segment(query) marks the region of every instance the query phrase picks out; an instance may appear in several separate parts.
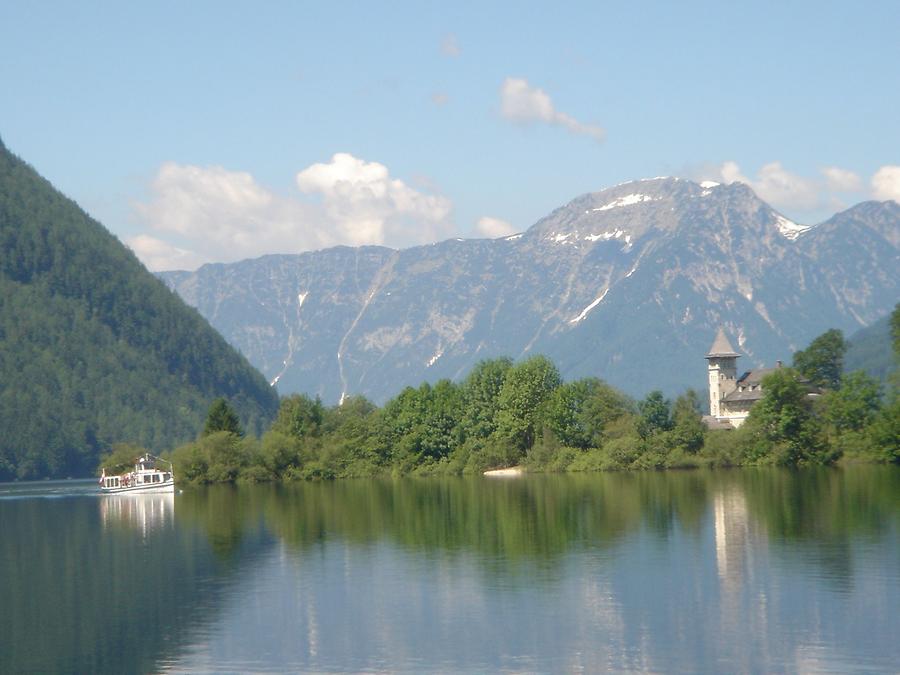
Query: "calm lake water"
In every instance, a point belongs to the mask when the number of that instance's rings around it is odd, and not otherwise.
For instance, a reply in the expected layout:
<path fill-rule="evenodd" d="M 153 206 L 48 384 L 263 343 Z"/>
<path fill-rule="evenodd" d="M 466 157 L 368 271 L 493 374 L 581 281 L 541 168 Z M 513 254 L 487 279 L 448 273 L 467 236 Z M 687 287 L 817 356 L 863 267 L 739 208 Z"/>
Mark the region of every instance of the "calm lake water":
<path fill-rule="evenodd" d="M 430 672 L 898 672 L 900 662 L 900 468 L 852 467 L 844 469 L 798 471 L 762 470 L 531 477 L 516 479 L 413 479 L 185 490 L 175 496 L 97 496 L 94 483 L 0 484 L 0 672 L 256 672 L 277 671 Z"/>

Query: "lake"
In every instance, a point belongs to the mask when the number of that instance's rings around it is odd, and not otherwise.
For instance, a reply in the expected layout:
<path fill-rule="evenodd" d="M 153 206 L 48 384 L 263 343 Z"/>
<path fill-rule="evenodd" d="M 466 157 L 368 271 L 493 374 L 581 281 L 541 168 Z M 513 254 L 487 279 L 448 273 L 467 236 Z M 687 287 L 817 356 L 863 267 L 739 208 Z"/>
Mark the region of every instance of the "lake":
<path fill-rule="evenodd" d="M 520 478 L 405 479 L 186 489 L 175 495 L 98 496 L 93 482 L 53 482 L 0 485 L 0 672 L 492 672 L 898 672 L 900 660 L 900 467 L 854 466 L 841 469 L 708 471 L 531 476 Z"/>

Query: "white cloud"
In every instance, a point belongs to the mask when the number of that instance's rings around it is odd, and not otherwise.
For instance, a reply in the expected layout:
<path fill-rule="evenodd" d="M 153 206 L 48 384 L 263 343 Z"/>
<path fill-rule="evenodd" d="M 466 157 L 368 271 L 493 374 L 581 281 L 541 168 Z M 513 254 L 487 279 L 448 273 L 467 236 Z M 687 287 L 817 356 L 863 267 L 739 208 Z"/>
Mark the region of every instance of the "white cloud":
<path fill-rule="evenodd" d="M 390 176 L 388 168 L 380 163 L 363 161 L 348 154 L 335 154 L 329 163 L 315 164 L 296 174 L 297 185 L 309 198 L 280 196 L 258 183 L 249 173 L 229 171 L 219 166 L 203 167 L 165 163 L 151 183 L 149 200 L 133 205 L 140 219 L 157 235 L 176 235 L 179 246 L 144 232 L 128 242 L 150 269 L 187 269 L 209 261 L 227 262 L 272 253 L 292 253 L 335 245 L 381 244 L 400 247 L 434 241 L 452 232 L 451 203 L 446 197 L 425 194 Z"/>
<path fill-rule="evenodd" d="M 167 242 L 148 235 L 138 235 L 128 239 L 126 243 L 135 253 L 138 257 L 150 270 L 193 269 L 205 262 L 201 257 L 194 253 L 185 249 L 179 248 Z"/>
<path fill-rule="evenodd" d="M 819 180 L 807 178 L 787 171 L 779 161 L 769 163 L 760 168 L 755 179 L 746 176 L 736 162 L 728 161 L 722 164 L 714 176 L 705 176 L 725 183 L 740 182 L 749 185 L 761 199 L 779 208 L 810 210 L 820 207 L 824 202 L 822 192 L 823 186 Z"/>
<path fill-rule="evenodd" d="M 557 110 L 549 96 L 541 89 L 530 85 L 524 78 L 506 78 L 501 86 L 501 113 L 504 118 L 519 123 L 541 122 L 552 125 L 561 126 L 574 134 L 585 135 L 598 141 L 604 141 L 605 131 L 597 126 L 585 124 L 567 114 Z"/>
<path fill-rule="evenodd" d="M 418 192 L 400 180 L 391 178 L 387 167 L 377 162 L 367 162 L 345 153 L 334 154 L 329 163 L 317 163 L 297 174 L 296 182 L 302 192 L 320 195 L 328 219 L 338 230 L 340 239 L 347 244 L 402 244 L 432 242 L 451 231 L 448 219 L 453 205 L 447 198 Z"/>
<path fill-rule="evenodd" d="M 874 198 L 881 201 L 890 200 L 900 202 L 900 166 L 894 165 L 882 166 L 872 177 L 872 193 Z"/>
<path fill-rule="evenodd" d="M 718 167 L 705 167 L 694 173 L 698 179 L 713 179 L 728 183 L 737 181 L 747 184 L 764 200 L 778 208 L 812 211 L 826 209 L 834 211 L 843 209 L 855 201 L 872 198 L 880 200 L 892 199 L 900 202 L 900 166 L 888 165 L 880 167 L 871 178 L 871 186 L 867 187 L 864 180 L 855 172 L 834 166 L 820 168 L 821 177 L 808 178 L 789 172 L 777 161 L 766 164 L 758 171 L 755 179 L 744 174 L 738 164 L 728 160 Z"/>
<path fill-rule="evenodd" d="M 755 180 L 743 175 L 738 165 L 734 162 L 727 162 L 722 165 L 721 178 L 726 182 L 742 182 L 749 185 L 763 200 L 780 207 L 804 209 L 814 209 L 820 204 L 819 187 L 815 180 L 805 178 L 787 171 L 778 160 L 760 167 Z"/>
<path fill-rule="evenodd" d="M 167 258 L 159 246 L 146 259 L 142 253 L 148 251 L 149 241 L 139 239 L 131 245 L 151 269 L 184 268 L 186 261 L 231 261 L 272 252 L 293 252 L 318 248 L 338 243 L 336 237 L 325 227 L 316 207 L 299 201 L 280 197 L 259 184 L 249 173 L 229 171 L 219 166 L 201 167 L 168 162 L 162 165 L 150 185 L 149 201 L 133 205 L 138 216 L 153 232 L 177 236 L 184 246 Z"/>
<path fill-rule="evenodd" d="M 461 52 L 456 35 L 451 33 L 444 36 L 441 41 L 440 50 L 443 55 L 451 57 L 456 57 L 460 56 Z"/>
<path fill-rule="evenodd" d="M 858 175 L 851 171 L 835 167 L 825 167 L 820 170 L 826 180 L 827 189 L 838 192 L 860 192 L 863 188 L 863 181 Z"/>
<path fill-rule="evenodd" d="M 501 219 L 488 216 L 484 216 L 477 221 L 476 228 L 477 232 L 487 238 L 498 238 L 508 236 L 517 233 L 517 229 L 510 223 Z"/>

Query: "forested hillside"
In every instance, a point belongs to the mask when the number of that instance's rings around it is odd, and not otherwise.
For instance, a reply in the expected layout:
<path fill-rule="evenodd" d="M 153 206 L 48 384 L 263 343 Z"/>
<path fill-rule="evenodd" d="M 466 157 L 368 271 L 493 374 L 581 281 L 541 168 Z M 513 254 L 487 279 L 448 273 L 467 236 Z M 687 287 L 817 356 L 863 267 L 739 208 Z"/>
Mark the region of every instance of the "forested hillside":
<path fill-rule="evenodd" d="M 90 475 L 94 471 L 99 454 L 118 441 L 132 441 L 158 451 L 196 436 L 211 401 L 220 395 L 230 399 L 248 430 L 260 430 L 277 410 L 277 395 L 258 372 L 193 310 L 148 272 L 125 246 L 0 143 L 0 431 L 0 479 Z"/>
<path fill-rule="evenodd" d="M 890 316 L 886 316 L 871 325 L 854 333 L 848 340 L 848 348 L 844 364 L 845 371 L 862 370 L 882 381 L 886 380 L 888 376 L 894 369 L 895 364 L 892 358 Z"/>

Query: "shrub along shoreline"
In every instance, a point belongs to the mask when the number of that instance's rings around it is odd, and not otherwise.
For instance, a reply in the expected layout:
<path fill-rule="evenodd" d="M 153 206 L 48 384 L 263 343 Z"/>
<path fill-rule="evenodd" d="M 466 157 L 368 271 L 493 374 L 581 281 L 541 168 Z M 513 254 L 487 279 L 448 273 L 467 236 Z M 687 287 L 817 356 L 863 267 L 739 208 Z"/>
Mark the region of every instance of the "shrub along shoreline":
<path fill-rule="evenodd" d="M 459 475 L 521 464 L 531 471 L 597 471 L 764 465 L 832 464 L 840 460 L 900 463 L 900 398 L 896 371 L 883 392 L 880 383 L 860 371 L 841 376 L 841 362 L 846 345 L 839 331 L 828 331 L 794 356 L 794 366 L 777 369 L 763 380 L 764 395 L 740 430 L 708 430 L 701 419 L 701 397 L 691 389 L 669 402 L 656 390 L 637 402 L 595 377 L 564 383 L 554 363 L 539 355 L 514 364 L 508 357 L 481 361 L 460 384 L 446 380 L 405 389 L 380 409 L 363 397 L 351 397 L 331 408 L 303 394 L 283 398 L 274 424 L 259 438 L 245 436 L 229 403 L 222 398 L 212 404 L 205 428 L 198 439 L 168 452 L 179 482 L 198 483 L 284 481 L 391 475 Z M 119 446 L 103 460 L 108 470 L 137 447 Z M 892 316 L 895 356 L 900 348 L 900 304 Z"/>

